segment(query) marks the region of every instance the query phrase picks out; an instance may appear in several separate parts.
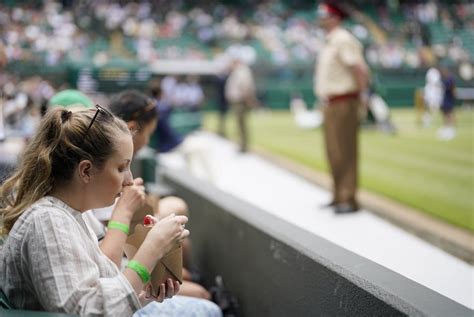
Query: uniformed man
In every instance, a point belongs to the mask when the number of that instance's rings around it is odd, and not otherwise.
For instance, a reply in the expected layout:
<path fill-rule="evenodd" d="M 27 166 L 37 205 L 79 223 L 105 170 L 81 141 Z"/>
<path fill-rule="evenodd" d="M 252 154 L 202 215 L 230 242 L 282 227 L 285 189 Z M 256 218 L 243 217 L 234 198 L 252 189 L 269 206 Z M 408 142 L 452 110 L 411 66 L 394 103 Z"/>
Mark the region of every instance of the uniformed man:
<path fill-rule="evenodd" d="M 231 56 L 232 60 L 230 68 L 230 73 L 225 86 L 225 95 L 237 118 L 239 136 L 240 152 L 245 153 L 248 148 L 247 114 L 250 109 L 258 104 L 256 96 L 256 90 L 254 77 L 250 68 L 244 60 L 241 54 L 236 56 Z"/>
<path fill-rule="evenodd" d="M 358 152 L 357 148 L 358 116 L 363 97 L 367 89 L 368 77 L 368 68 L 364 60 L 362 45 L 353 35 L 341 26 L 342 20 L 347 17 L 346 11 L 334 3 L 326 2 L 319 5 L 317 10 L 318 22 L 326 33 L 325 43 L 317 59 L 317 64 L 315 72 L 315 91 L 321 103 L 324 115 L 324 132 L 327 155 L 333 180 L 333 200 L 327 205 L 333 207 L 337 214 L 343 214 L 357 211 L 359 207 L 356 199 L 357 183 L 357 160 Z"/>

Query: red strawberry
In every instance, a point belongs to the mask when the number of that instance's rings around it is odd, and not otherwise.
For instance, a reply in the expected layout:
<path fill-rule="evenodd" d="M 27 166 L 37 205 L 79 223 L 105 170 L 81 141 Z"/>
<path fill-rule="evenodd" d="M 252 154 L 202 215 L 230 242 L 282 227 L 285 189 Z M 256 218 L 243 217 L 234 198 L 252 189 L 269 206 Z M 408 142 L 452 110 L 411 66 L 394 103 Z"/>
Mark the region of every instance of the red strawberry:
<path fill-rule="evenodd" d="M 154 224 L 156 222 L 154 217 L 150 215 L 146 215 L 143 220 L 143 225 L 146 226 L 150 226 Z"/>

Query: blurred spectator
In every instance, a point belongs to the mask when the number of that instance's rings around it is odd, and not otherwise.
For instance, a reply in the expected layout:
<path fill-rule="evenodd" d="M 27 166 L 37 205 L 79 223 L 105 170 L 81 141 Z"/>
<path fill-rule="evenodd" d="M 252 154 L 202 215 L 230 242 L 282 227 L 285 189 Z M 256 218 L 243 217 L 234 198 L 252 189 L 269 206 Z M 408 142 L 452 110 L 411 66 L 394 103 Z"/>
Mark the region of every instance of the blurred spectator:
<path fill-rule="evenodd" d="M 183 109 L 188 107 L 188 86 L 185 80 L 185 76 L 181 76 L 177 79 L 176 83 L 170 93 L 171 93 L 171 97 L 172 103 L 170 104 L 174 107 Z"/>
<path fill-rule="evenodd" d="M 442 65 L 441 70 L 443 89 L 443 97 L 442 101 L 441 110 L 443 117 L 443 126 L 438 131 L 438 137 L 439 139 L 448 141 L 454 138 L 456 134 L 455 125 L 454 107 L 455 105 L 455 84 L 454 77 L 448 67 Z"/>
<path fill-rule="evenodd" d="M 197 111 L 201 109 L 202 104 L 204 100 L 204 93 L 199 82 L 199 77 L 190 75 L 191 76 L 187 76 L 187 100 L 186 105 L 190 111 Z"/>
<path fill-rule="evenodd" d="M 226 120 L 228 109 L 228 103 L 227 99 L 225 95 L 225 88 L 228 77 L 228 71 L 226 65 L 225 68 L 218 73 L 216 77 L 216 81 L 217 99 L 216 101 L 219 118 L 218 119 L 218 125 L 217 132 L 221 137 L 226 137 Z"/>
<path fill-rule="evenodd" d="M 173 129 L 171 125 L 170 118 L 173 108 L 169 101 L 171 97 L 165 93 L 165 87 L 168 87 L 171 77 L 165 77 L 162 81 L 156 80 L 150 81 L 149 85 L 149 89 L 151 96 L 154 100 L 157 108 L 159 121 L 158 122 L 154 133 L 157 144 L 154 144 L 155 149 L 160 153 L 164 153 L 170 151 L 181 144 L 183 142 L 184 138 Z"/>
<path fill-rule="evenodd" d="M 233 53 L 230 73 L 225 86 L 225 94 L 228 102 L 231 106 L 237 118 L 239 137 L 240 152 L 245 153 L 248 149 L 248 140 L 247 117 L 249 109 L 259 104 L 256 98 L 256 90 L 254 78 L 251 69 L 245 62 L 242 53 L 237 51 Z"/>
<path fill-rule="evenodd" d="M 423 122 L 424 126 L 430 125 L 432 113 L 439 110 L 441 103 L 443 99 L 443 84 L 441 80 L 441 74 L 437 68 L 432 67 L 427 71 L 426 76 L 426 82 L 423 93 L 423 97 L 425 106 L 425 112 L 423 116 Z"/>
<path fill-rule="evenodd" d="M 190 137 L 183 137 L 175 130 L 171 124 L 171 115 L 174 109 L 168 101 L 163 97 L 162 81 L 156 80 L 152 80 L 149 84 L 149 90 L 157 109 L 159 119 L 154 134 L 153 147 L 160 153 L 175 152 L 181 154 L 186 162 L 188 168 L 191 172 L 195 172 L 203 174 L 203 176 L 212 181 L 213 177 L 212 168 L 208 159 L 209 150 L 206 145 L 194 138 Z"/>
<path fill-rule="evenodd" d="M 159 86 L 159 96 L 162 101 L 170 105 L 173 105 L 174 103 L 175 88 L 177 84 L 177 80 L 175 76 L 169 76 L 169 75 L 164 77 L 161 81 L 161 83 L 157 83 L 153 82 L 153 83 L 157 88 L 157 90 Z M 152 97 L 158 97 L 158 95 L 156 95 Z"/>
<path fill-rule="evenodd" d="M 42 107 L 50 96 L 55 91 L 48 82 L 37 76 L 20 81 L 14 77 L 7 74 L 4 77 L 0 76 L 0 102 L 3 119 L 3 130 L 4 138 L 11 136 L 19 136 L 27 139 L 34 134 L 41 118 Z"/>
<path fill-rule="evenodd" d="M 7 56 L 5 50 L 5 48 L 1 41 L 0 42 L 0 70 L 1 70 L 6 66 L 7 62 Z"/>

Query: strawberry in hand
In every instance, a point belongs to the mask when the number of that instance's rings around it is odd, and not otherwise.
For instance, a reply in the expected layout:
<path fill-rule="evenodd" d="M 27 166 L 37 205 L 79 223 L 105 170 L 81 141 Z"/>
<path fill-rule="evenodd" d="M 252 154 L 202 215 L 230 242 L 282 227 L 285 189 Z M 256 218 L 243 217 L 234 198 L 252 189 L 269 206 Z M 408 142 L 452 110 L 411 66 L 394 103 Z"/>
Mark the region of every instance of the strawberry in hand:
<path fill-rule="evenodd" d="M 143 225 L 146 226 L 153 226 L 157 221 L 158 223 L 158 219 L 150 215 L 146 215 L 143 220 Z"/>

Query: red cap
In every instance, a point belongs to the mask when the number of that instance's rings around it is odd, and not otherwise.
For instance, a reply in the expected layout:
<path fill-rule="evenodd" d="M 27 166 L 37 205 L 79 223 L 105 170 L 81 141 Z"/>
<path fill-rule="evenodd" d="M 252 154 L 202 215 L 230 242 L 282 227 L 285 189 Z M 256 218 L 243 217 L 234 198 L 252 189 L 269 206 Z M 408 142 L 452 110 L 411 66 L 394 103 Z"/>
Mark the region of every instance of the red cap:
<path fill-rule="evenodd" d="M 341 7 L 334 3 L 330 2 L 324 2 L 318 5 L 317 13 L 318 17 L 323 18 L 331 16 L 337 16 L 342 19 L 343 19 L 349 16 L 348 15 Z"/>

